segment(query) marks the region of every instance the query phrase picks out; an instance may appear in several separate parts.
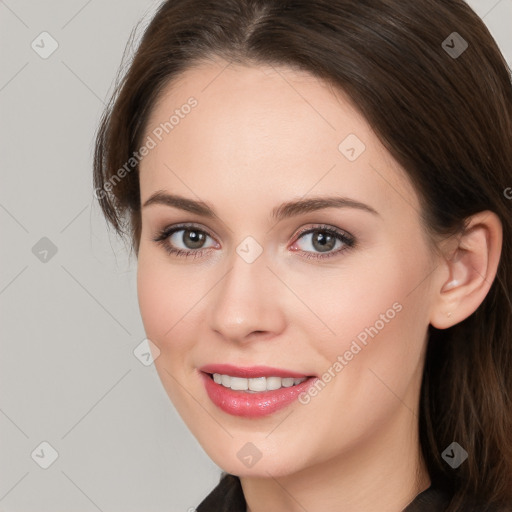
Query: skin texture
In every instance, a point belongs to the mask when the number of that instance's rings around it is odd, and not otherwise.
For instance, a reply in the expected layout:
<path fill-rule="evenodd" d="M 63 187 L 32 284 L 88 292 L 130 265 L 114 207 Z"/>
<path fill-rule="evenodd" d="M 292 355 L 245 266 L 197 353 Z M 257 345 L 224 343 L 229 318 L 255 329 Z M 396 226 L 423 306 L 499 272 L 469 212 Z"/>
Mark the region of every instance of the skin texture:
<path fill-rule="evenodd" d="M 168 86 L 149 117 L 146 136 L 193 95 L 199 103 L 144 157 L 140 167 L 141 203 L 160 190 L 209 203 L 218 215 L 213 219 L 156 203 L 142 208 L 142 228 L 138 264 L 138 298 L 146 335 L 160 351 L 154 363 L 164 386 L 179 414 L 211 459 L 224 470 L 240 476 L 249 511 L 325 511 L 366 512 L 373 510 L 399 512 L 431 483 L 420 456 L 417 427 L 419 394 L 429 322 L 443 329 L 468 317 L 483 300 L 495 275 L 501 245 L 499 220 L 490 211 L 478 215 L 469 236 L 443 242 L 443 253 L 435 253 L 420 221 L 418 197 L 403 171 L 385 150 L 368 124 L 345 97 L 311 75 L 282 67 L 229 65 L 221 61 L 209 61 L 185 72 L 178 81 Z M 236 417 L 221 411 L 209 400 L 197 369 L 208 363 L 230 363 L 237 366 L 267 365 L 321 377 L 364 329 L 373 325 L 397 302 L 401 308 L 308 404 L 295 403 L 267 417 L 253 419 Z M 288 200 L 336 194 L 360 201 L 378 211 L 378 215 L 354 208 L 327 208 L 276 222 L 269 217 L 273 208 Z M 180 223 L 194 223 L 207 234 L 202 255 L 195 258 L 170 255 L 152 239 L 164 228 Z M 308 259 L 303 255 L 334 254 L 342 245 L 342 241 L 323 254 L 310 233 L 298 238 L 299 230 L 323 224 L 352 234 L 357 245 L 324 260 Z M 367 147 L 355 161 L 348 160 L 337 147 L 350 134 L 355 134 Z M 254 238 L 264 251 L 253 263 L 247 263 L 235 250 L 248 235 Z M 249 441 L 262 453 L 258 463 L 248 468 L 236 454 Z M 167 239 L 180 250 L 197 251 L 184 230 Z M 450 260 L 459 243 L 465 251 Z"/>

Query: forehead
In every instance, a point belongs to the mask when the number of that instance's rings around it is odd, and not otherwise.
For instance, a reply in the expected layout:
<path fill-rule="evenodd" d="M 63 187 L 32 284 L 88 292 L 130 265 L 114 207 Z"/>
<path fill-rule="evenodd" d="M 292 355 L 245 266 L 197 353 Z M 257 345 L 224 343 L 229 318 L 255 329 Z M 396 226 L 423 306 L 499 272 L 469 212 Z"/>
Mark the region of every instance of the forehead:
<path fill-rule="evenodd" d="M 154 106 L 146 126 L 144 140 L 151 137 L 156 144 L 140 163 L 141 201 L 157 190 L 164 189 L 197 194 L 203 196 L 216 193 L 219 200 L 237 194 L 244 197 L 245 204 L 261 205 L 261 198 L 275 197 L 276 204 L 284 191 L 287 196 L 301 197 L 307 194 L 337 193 L 355 196 L 359 199 L 372 196 L 375 209 L 386 210 L 398 201 L 417 204 L 415 193 L 403 172 L 382 145 L 364 118 L 341 91 L 335 90 L 323 81 L 305 72 L 284 67 L 228 65 L 223 61 L 203 63 L 185 72 L 165 89 Z"/>

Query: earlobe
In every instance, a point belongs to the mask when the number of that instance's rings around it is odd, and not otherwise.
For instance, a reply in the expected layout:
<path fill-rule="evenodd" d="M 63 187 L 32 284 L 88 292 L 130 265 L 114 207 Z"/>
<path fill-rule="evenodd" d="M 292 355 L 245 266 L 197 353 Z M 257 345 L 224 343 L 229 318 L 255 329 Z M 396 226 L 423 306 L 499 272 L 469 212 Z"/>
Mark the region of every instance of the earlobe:
<path fill-rule="evenodd" d="M 472 216 L 464 232 L 458 239 L 458 244 L 450 258 L 443 257 L 438 268 L 439 281 L 435 293 L 433 305 L 431 312 L 430 323 L 438 329 L 445 329 L 462 321 L 468 317 L 478 308 L 485 298 L 495 278 L 501 253 L 502 241 L 502 225 L 497 215 L 489 211 L 485 211 Z"/>

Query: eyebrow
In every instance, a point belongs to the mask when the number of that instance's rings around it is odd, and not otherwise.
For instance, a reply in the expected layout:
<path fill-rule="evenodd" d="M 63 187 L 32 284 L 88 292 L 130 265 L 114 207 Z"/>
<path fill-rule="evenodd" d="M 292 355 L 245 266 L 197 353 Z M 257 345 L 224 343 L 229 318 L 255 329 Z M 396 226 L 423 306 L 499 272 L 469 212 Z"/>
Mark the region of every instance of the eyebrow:
<path fill-rule="evenodd" d="M 329 208 L 352 208 L 364 211 L 380 216 L 380 215 L 375 209 L 368 205 L 350 198 L 338 196 L 319 196 L 311 198 L 295 200 L 283 203 L 272 210 L 271 219 L 278 221 L 295 216 L 318 210 Z M 217 216 L 212 206 L 202 201 L 196 201 L 179 195 L 169 194 L 162 190 L 160 190 L 151 195 L 145 202 L 143 208 L 153 204 L 159 204 L 169 206 L 212 219 Z"/>

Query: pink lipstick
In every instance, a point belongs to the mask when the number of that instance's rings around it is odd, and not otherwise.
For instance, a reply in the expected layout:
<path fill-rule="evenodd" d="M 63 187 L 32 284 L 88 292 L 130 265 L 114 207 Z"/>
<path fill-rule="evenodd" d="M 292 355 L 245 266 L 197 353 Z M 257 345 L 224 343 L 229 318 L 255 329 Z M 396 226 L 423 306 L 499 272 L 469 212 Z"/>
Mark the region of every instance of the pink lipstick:
<path fill-rule="evenodd" d="M 295 401 L 298 397 L 302 393 L 317 380 L 316 376 L 307 375 L 292 371 L 264 366 L 243 367 L 243 368 L 225 364 L 202 366 L 199 372 L 204 383 L 207 394 L 214 404 L 225 412 L 237 416 L 253 418 L 265 416 L 282 409 Z M 268 378 L 279 377 L 287 380 L 288 386 L 277 389 L 252 391 L 247 388 L 247 379 L 258 379 L 259 386 L 264 385 L 262 377 Z M 229 376 L 236 379 L 237 383 L 235 387 L 241 385 L 242 389 L 233 389 L 213 380 L 213 374 L 224 376 L 224 380 Z M 292 379 L 296 382 L 300 379 L 298 383 L 291 385 Z M 276 379 L 271 379 L 275 385 Z"/>

